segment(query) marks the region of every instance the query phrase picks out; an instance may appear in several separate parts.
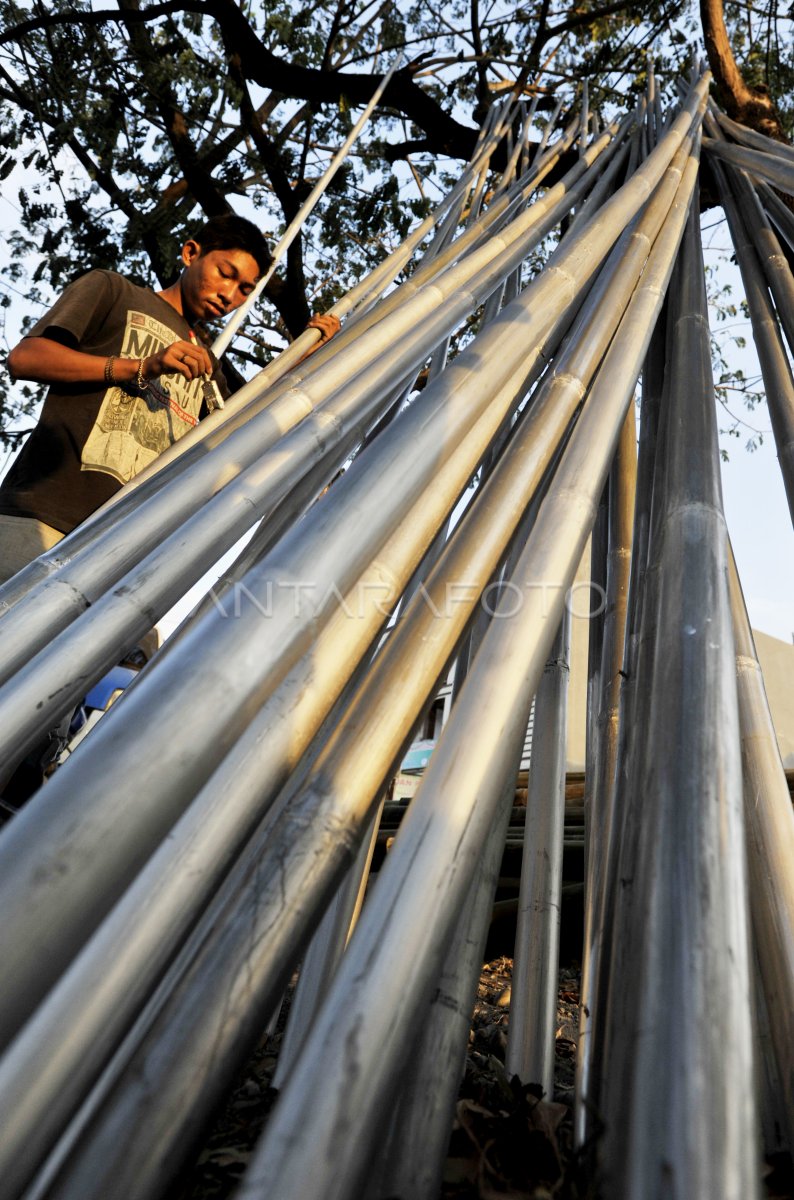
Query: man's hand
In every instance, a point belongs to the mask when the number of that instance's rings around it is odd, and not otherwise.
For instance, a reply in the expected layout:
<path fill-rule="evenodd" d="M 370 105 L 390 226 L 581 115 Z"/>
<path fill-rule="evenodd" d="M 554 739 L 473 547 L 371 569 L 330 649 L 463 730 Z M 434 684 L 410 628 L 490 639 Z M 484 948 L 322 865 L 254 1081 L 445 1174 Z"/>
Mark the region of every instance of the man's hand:
<path fill-rule="evenodd" d="M 143 362 L 143 377 L 149 380 L 165 374 L 179 374 L 189 381 L 193 380 L 203 375 L 212 375 L 214 369 L 209 353 L 205 347 L 195 342 L 181 340 L 173 343 L 158 353 L 150 356 Z"/>
<path fill-rule="evenodd" d="M 339 320 L 334 314 L 314 314 L 307 324 L 306 329 L 316 329 L 321 333 L 320 341 L 309 349 L 300 361 L 303 361 L 320 348 L 339 332 L 341 325 Z"/>
<path fill-rule="evenodd" d="M 307 328 L 315 328 L 319 330 L 321 334 L 321 340 L 320 344 L 327 342 L 339 332 L 341 325 L 338 317 L 332 314 L 314 314 L 307 324 Z"/>

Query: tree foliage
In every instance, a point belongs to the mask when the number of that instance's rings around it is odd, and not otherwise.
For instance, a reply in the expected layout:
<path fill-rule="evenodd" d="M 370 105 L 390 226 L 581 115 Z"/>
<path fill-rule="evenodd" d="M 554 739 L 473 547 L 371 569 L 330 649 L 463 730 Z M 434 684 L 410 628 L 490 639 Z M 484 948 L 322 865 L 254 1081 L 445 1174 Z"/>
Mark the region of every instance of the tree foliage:
<path fill-rule="evenodd" d="M 446 187 L 474 146 L 478 124 L 496 98 L 516 82 L 548 112 L 559 98 L 572 102 L 587 77 L 594 108 L 623 107 L 644 83 L 650 59 L 662 84 L 670 85 L 715 7 L 706 0 L 697 5 L 551 0 L 526 5 L 509 0 L 387 1 L 370 0 L 271 0 L 264 6 L 245 0 L 168 0 L 144 4 L 137 0 L 0 1 L 0 168 L 5 202 L 18 210 L 0 273 L 0 306 L 25 296 L 32 321 L 55 292 L 91 266 L 118 268 L 141 282 L 166 284 L 175 278 L 178 247 L 202 216 L 233 209 L 255 218 L 274 236 L 290 221 L 396 53 L 406 55 L 365 134 L 268 290 L 268 303 L 244 347 L 259 362 L 276 333 L 298 334 L 312 309 L 326 307 L 385 254 Z M 794 120 L 791 24 L 770 0 L 757 5 L 726 5 L 725 18 L 740 77 L 754 93 L 775 96 L 780 134 L 789 133 Z M 14 404 L 24 409 L 35 395 L 16 390 Z"/>

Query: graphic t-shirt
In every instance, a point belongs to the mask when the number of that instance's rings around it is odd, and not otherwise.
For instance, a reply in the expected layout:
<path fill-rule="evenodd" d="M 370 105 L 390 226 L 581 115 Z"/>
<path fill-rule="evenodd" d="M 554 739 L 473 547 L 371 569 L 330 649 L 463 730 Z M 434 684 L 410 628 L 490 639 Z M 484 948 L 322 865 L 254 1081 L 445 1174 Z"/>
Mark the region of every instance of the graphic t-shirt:
<path fill-rule="evenodd" d="M 190 381 L 172 373 L 151 381 L 143 395 L 132 385 L 85 390 L 85 385 L 53 384 L 49 391 L 38 423 L 0 488 L 0 514 L 35 518 L 63 532 L 69 532 L 176 440 L 194 428 L 203 414 L 202 379 Z M 175 341 L 190 339 L 190 324 L 160 297 L 111 271 L 92 271 L 69 286 L 53 307 L 29 332 L 30 337 L 52 337 L 89 354 L 140 359 L 155 354 Z M 229 394 L 219 367 L 214 376 L 224 397 Z"/>

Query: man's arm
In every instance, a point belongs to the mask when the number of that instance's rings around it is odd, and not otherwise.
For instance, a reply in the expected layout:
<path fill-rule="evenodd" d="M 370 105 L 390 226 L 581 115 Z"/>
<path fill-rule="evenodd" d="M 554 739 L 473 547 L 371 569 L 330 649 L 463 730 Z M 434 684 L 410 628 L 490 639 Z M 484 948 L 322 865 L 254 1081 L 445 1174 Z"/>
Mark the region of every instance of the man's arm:
<path fill-rule="evenodd" d="M 62 383 L 100 386 L 111 381 L 125 386 L 136 383 L 141 360 L 137 358 L 106 357 L 88 354 L 47 336 L 25 337 L 9 354 L 8 367 L 12 377 L 45 384 Z M 146 381 L 162 374 L 180 374 L 189 381 L 213 371 L 213 365 L 205 347 L 188 341 L 177 341 L 159 353 L 143 359 L 142 376 Z M 112 375 L 105 374 L 111 360 Z"/>

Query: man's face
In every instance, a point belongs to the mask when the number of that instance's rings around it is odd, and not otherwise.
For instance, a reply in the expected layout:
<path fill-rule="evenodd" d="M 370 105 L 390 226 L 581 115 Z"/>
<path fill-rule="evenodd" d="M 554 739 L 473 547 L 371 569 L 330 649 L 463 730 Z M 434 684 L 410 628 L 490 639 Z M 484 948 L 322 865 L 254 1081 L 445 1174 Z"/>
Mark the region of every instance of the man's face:
<path fill-rule="evenodd" d="M 182 256 L 187 268 L 181 278 L 181 293 L 185 318 L 191 321 L 208 320 L 225 315 L 240 306 L 253 289 L 260 276 L 258 264 L 251 254 L 241 249 L 212 250 L 202 254 L 199 244 L 191 240 L 183 247 Z"/>

